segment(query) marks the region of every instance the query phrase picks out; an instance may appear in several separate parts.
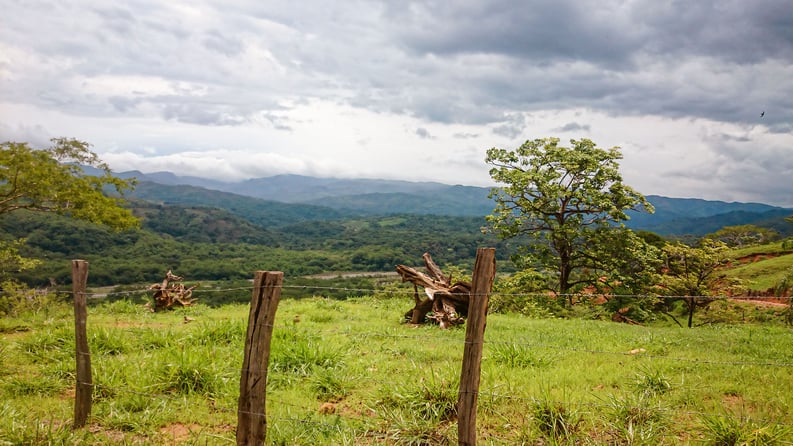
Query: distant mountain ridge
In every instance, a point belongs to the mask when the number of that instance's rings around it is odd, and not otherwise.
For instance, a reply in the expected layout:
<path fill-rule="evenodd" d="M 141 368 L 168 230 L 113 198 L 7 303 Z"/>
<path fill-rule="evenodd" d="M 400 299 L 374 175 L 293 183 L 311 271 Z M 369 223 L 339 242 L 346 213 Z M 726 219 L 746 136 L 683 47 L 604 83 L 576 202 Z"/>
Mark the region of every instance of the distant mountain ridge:
<path fill-rule="evenodd" d="M 160 172 L 149 174 L 132 171 L 116 174 L 123 178 L 135 177 L 141 182 L 132 196 L 140 199 L 181 204 L 220 207 L 250 219 L 253 223 L 277 226 L 285 220 L 289 222 L 347 218 L 358 215 L 413 214 L 455 216 L 483 216 L 491 214 L 496 204 L 488 197 L 491 188 L 443 184 L 434 182 L 415 182 L 391 180 L 318 178 L 296 175 L 280 175 L 232 183 L 187 176 L 178 176 L 170 172 Z M 749 224 L 773 227 L 784 234 L 793 230 L 783 219 L 793 214 L 793 210 L 760 203 L 739 203 L 687 198 L 673 198 L 650 195 L 646 199 L 655 207 L 655 214 L 631 211 L 626 226 L 636 230 L 647 230 L 663 235 L 705 235 L 726 226 Z"/>

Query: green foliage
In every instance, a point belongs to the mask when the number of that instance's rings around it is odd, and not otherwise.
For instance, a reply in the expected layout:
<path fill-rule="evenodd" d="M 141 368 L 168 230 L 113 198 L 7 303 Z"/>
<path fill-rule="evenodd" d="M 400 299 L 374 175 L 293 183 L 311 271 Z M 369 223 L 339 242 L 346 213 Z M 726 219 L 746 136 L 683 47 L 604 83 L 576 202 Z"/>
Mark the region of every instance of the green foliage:
<path fill-rule="evenodd" d="M 779 234 L 775 230 L 754 225 L 746 224 L 747 225 L 726 226 L 715 232 L 705 237 L 724 242 L 727 246 L 740 248 L 749 245 L 758 245 L 768 243 L 778 238 Z"/>
<path fill-rule="evenodd" d="M 0 281 L 7 281 L 12 273 L 16 273 L 33 268 L 40 264 L 40 260 L 22 257 L 19 252 L 20 248 L 25 245 L 25 239 L 20 239 L 10 242 L 0 241 Z"/>
<path fill-rule="evenodd" d="M 671 297 L 663 300 L 664 304 L 668 305 L 676 300 L 683 301 L 688 309 L 688 327 L 691 328 L 693 323 L 693 315 L 697 307 L 706 307 L 714 300 L 706 296 L 717 295 L 721 292 L 728 292 L 736 284 L 730 281 L 726 283 L 718 283 L 718 269 L 726 263 L 728 247 L 722 242 L 706 238 L 702 240 L 699 247 L 692 247 L 679 242 L 668 244 L 664 247 L 665 262 L 664 267 L 665 272 L 660 278 L 659 290 Z"/>
<path fill-rule="evenodd" d="M 113 177 L 107 165 L 101 162 L 95 153 L 91 152 L 87 143 L 75 139 L 57 138 L 52 140 L 53 146 L 47 149 L 33 149 L 27 143 L 7 142 L 0 143 L 0 215 L 22 209 L 63 214 L 77 219 L 95 222 L 119 229 L 137 226 L 138 222 L 128 209 L 121 207 L 122 202 L 119 198 L 106 195 L 103 190 L 109 188 L 120 194 L 133 186 L 133 182 Z M 81 166 L 90 166 L 100 169 L 102 176 L 86 175 Z"/>
<path fill-rule="evenodd" d="M 15 316 L 23 314 L 30 314 L 45 313 L 49 310 L 50 305 L 57 301 L 57 297 L 54 293 L 44 290 L 31 289 L 15 281 L 7 280 L 0 284 L 0 316 L 6 315 Z"/>
<path fill-rule="evenodd" d="M 552 297 L 548 292 L 542 291 L 549 289 L 548 277 L 531 269 L 526 269 L 505 277 L 497 277 L 494 283 L 493 289 L 488 308 L 490 312 L 505 313 L 514 313 L 534 318 L 543 318 L 552 317 L 563 309 L 560 300 Z"/>
<path fill-rule="evenodd" d="M 70 260 L 80 258 L 91 263 L 90 280 L 92 285 L 149 284 L 160 281 L 164 272 L 170 269 L 194 280 L 247 280 L 265 265 L 267 269 L 284 271 L 291 279 L 291 285 L 312 285 L 320 283 L 303 279 L 299 276 L 350 271 L 393 271 L 397 264 L 414 265 L 425 251 L 432 252 L 442 268 L 453 266 L 471 270 L 478 246 L 495 246 L 500 260 L 507 260 L 510 250 L 506 243 L 497 241 L 494 236 L 480 234 L 481 219 L 415 216 L 406 216 L 400 223 L 378 229 L 376 217 L 363 222 L 366 228 L 351 226 L 333 236 L 318 234 L 302 236 L 290 232 L 289 228 L 272 232 L 246 225 L 227 229 L 222 237 L 209 229 L 215 225 L 209 216 L 197 218 L 202 222 L 197 231 L 204 235 L 194 235 L 176 219 L 170 222 L 172 234 L 157 234 L 147 230 L 112 232 L 103 227 L 52 215 L 45 216 L 19 212 L 0 220 L 0 231 L 11 237 L 28 237 L 28 243 L 19 250 L 20 255 L 44 259 L 39 267 L 14 274 L 15 278 L 32 286 L 48 286 L 52 283 L 69 283 L 71 279 Z M 239 301 L 250 298 L 249 293 L 245 296 L 217 296 L 217 303 Z M 246 240 L 264 242 L 275 236 L 277 241 L 264 244 L 242 243 Z M 372 288 L 371 282 L 361 277 L 360 288 Z M 346 297 L 337 291 L 327 291 L 335 297 Z M 500 266 L 500 271 L 509 271 L 508 266 Z"/>
<path fill-rule="evenodd" d="M 625 211 L 641 207 L 652 212 L 652 207 L 643 196 L 624 184 L 618 169 L 618 160 L 622 157 L 617 147 L 608 150 L 600 149 L 589 139 L 571 140 L 571 147 L 560 146 L 557 138 L 530 140 L 514 151 L 494 148 L 488 150 L 486 162 L 491 165 L 490 175 L 496 182 L 506 185 L 492 190 L 491 196 L 496 202 L 494 213 L 486 218 L 491 228 L 502 238 L 507 239 L 522 235 L 533 241 L 521 250 L 521 267 L 535 267 L 539 270 L 553 271 L 557 280 L 556 291 L 565 296 L 577 284 L 593 283 L 599 276 L 603 264 L 610 260 L 593 249 L 602 246 L 607 235 L 604 229 L 628 219 Z M 594 259 L 600 264 L 591 264 Z"/>

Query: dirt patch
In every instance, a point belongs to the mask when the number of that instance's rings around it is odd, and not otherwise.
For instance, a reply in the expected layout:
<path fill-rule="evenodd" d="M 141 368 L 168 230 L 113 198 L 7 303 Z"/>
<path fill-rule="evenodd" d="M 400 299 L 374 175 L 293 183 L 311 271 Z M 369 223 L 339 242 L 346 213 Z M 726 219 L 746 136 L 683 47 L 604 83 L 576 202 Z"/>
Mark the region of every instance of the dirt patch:
<path fill-rule="evenodd" d="M 778 253 L 757 253 L 737 258 L 734 261 L 739 264 L 743 264 L 752 263 L 764 260 L 772 259 L 781 256 L 791 254 L 791 253 L 782 252 Z"/>
<path fill-rule="evenodd" d="M 191 438 L 193 431 L 199 431 L 203 429 L 202 425 L 194 424 L 189 424 L 176 423 L 160 428 L 159 432 L 163 440 L 169 444 L 177 445 L 182 444 Z"/>
<path fill-rule="evenodd" d="M 772 298 L 763 299 L 759 298 L 748 299 L 742 298 L 730 299 L 733 301 L 749 303 L 757 306 L 766 307 L 775 307 L 777 308 L 786 307 L 789 305 L 782 300 L 784 299 Z"/>

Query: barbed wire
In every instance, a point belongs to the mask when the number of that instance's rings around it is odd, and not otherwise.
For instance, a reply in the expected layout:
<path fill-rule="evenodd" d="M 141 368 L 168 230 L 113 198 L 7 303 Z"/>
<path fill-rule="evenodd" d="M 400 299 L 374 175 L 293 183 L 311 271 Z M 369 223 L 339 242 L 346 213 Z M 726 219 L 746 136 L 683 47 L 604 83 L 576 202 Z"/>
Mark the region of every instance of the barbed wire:
<path fill-rule="evenodd" d="M 510 293 L 495 291 L 487 293 L 468 293 L 472 296 L 540 298 L 544 299 L 553 298 L 562 298 L 567 299 L 571 298 L 592 299 L 602 298 L 631 299 L 693 300 L 712 301 L 722 300 L 747 301 L 793 300 L 793 296 L 743 296 L 717 295 L 713 296 L 695 295 L 628 294 L 610 293 L 606 292 L 598 293 L 565 293 L 543 292 Z M 382 288 L 360 288 L 308 285 L 281 285 L 272 287 L 284 290 L 311 290 L 341 292 L 351 292 L 369 295 L 378 294 L 385 294 L 408 297 L 414 296 L 416 292 L 405 288 L 397 290 Z M 110 295 L 119 296 L 154 292 L 152 288 L 147 287 L 131 290 L 112 290 L 100 292 L 81 292 L 84 296 L 93 297 L 105 297 Z M 253 286 L 247 287 L 193 289 L 192 293 L 215 293 L 235 291 L 253 291 Z M 73 295 L 74 291 L 62 290 L 55 290 L 54 293 Z"/>
<path fill-rule="evenodd" d="M 640 353 L 582 348 L 540 343 L 523 340 L 511 340 L 509 341 L 484 341 L 484 344 L 497 345 L 515 345 L 527 347 L 579 353 L 629 356 L 639 359 L 651 359 L 655 361 L 679 361 L 707 365 L 725 365 L 745 367 L 749 366 L 768 367 L 793 367 L 793 363 L 783 362 L 720 361 L 649 354 L 645 352 Z M 366 339 L 371 338 L 428 340 L 427 336 L 377 332 L 352 332 L 348 330 L 323 330 L 315 332 L 307 332 L 308 335 L 334 334 Z M 305 285 L 295 286 L 284 285 L 279 288 L 292 289 L 338 291 L 370 293 L 385 293 L 412 297 L 415 292 L 374 289 L 335 287 L 321 287 Z M 702 417 L 727 418 L 743 422 L 746 418 L 724 413 L 712 413 L 691 410 L 655 407 L 653 409 L 672 414 Z M 90 385 L 95 388 L 142 395 L 152 398 L 160 398 L 175 401 L 185 401 L 184 398 L 168 394 L 149 393 L 131 389 L 126 389 L 100 384 L 79 382 L 83 385 Z M 487 389 L 474 391 L 480 398 L 507 399 L 535 403 L 545 401 L 536 397 L 502 394 Z M 333 429 L 339 429 L 338 424 L 330 424 L 315 420 L 270 415 L 268 419 L 299 423 L 308 423 Z M 582 401 L 557 401 L 553 404 L 558 404 L 599 409 L 614 407 L 608 404 Z M 268 395 L 267 400 L 308 413 L 315 413 L 317 408 L 293 404 Z M 219 288 L 195 290 L 200 293 L 212 293 L 236 291 L 253 291 L 252 287 Z M 633 298 L 656 297 L 680 299 L 685 298 L 698 298 L 715 299 L 709 296 L 670 296 L 614 295 L 614 297 Z M 450 331 L 451 335 L 439 336 L 430 336 L 434 340 L 464 343 L 459 334 Z M 534 297 L 549 298 L 547 293 L 488 293 L 492 295 Z M 151 288 L 137 290 L 113 291 L 102 293 L 83 293 L 87 295 L 104 296 L 110 294 L 151 292 Z M 717 299 L 752 300 L 764 300 L 756 297 L 738 297 L 722 296 Z M 771 423 L 790 429 L 793 425 L 760 419 L 751 419 L 758 422 Z M 251 370 L 236 368 L 223 368 L 228 372 L 246 373 Z M 239 412 L 238 408 L 229 408 L 221 406 L 214 406 L 225 412 Z M 267 417 L 266 412 L 249 411 L 244 413 L 256 416 Z M 346 412 L 342 418 L 363 421 L 369 418 L 357 418 Z M 368 380 L 383 385 L 393 385 L 393 382 Z M 567 295 L 555 295 L 553 297 L 582 296 L 580 293 Z M 600 294 L 584 294 L 583 296 L 600 296 Z M 267 324 L 268 327 L 275 328 L 275 324 Z M 642 409 L 631 405 L 630 409 Z M 788 441 L 782 444 L 793 444 Z"/>

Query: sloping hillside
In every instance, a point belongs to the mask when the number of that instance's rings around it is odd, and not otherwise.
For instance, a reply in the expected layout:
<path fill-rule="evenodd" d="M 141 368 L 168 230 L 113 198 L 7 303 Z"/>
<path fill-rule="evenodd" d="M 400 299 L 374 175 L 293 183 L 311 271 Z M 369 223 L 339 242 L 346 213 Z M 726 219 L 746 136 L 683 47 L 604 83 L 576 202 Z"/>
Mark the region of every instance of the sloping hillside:
<path fill-rule="evenodd" d="M 731 254 L 731 260 L 728 267 L 723 270 L 724 276 L 741 279 L 751 290 L 766 292 L 781 282 L 783 278 L 793 273 L 793 250 L 783 248 L 781 242 L 733 250 Z"/>
<path fill-rule="evenodd" d="M 287 175 L 254 179 L 237 183 L 226 183 L 192 177 L 179 177 L 170 173 L 144 174 L 128 172 L 120 175 L 126 177 L 140 175 L 141 182 L 131 196 L 151 201 L 194 206 L 207 206 L 225 209 L 261 226 L 276 227 L 297 222 L 349 218 L 354 216 L 405 214 L 459 216 L 485 216 L 492 212 L 495 204 L 488 196 L 490 188 L 481 187 L 444 185 L 439 183 L 360 179 L 334 179 Z M 783 219 L 793 214 L 793 209 L 786 209 L 759 203 L 739 203 L 686 198 L 673 198 L 651 195 L 646 198 L 655 208 L 655 213 L 631 211 L 626 225 L 635 230 L 646 230 L 665 236 L 702 236 L 726 226 L 749 224 L 773 228 L 784 236 L 793 235 L 793 226 Z"/>

